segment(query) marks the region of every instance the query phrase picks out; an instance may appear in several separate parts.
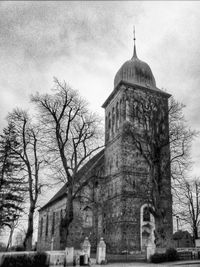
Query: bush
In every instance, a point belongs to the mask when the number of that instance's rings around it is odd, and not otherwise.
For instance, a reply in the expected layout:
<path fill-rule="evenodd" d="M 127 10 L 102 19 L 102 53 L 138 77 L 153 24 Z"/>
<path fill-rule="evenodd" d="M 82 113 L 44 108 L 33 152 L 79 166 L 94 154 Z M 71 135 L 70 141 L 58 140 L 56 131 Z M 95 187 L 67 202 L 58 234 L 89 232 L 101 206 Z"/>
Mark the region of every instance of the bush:
<path fill-rule="evenodd" d="M 14 255 L 6 255 L 6 253 L 3 257 L 3 262 L 1 266 L 2 267 L 45 267 L 49 266 L 46 263 L 47 255 L 44 253 L 34 253 L 34 254 Z"/>
<path fill-rule="evenodd" d="M 172 248 L 168 248 L 166 251 L 167 261 L 174 261 L 178 260 L 178 254 L 176 250 L 177 249 Z"/>
<path fill-rule="evenodd" d="M 3 258 L 3 262 L 1 266 L 2 267 L 31 267 L 30 264 L 30 257 L 28 261 L 28 255 L 4 255 Z"/>
<path fill-rule="evenodd" d="M 179 259 L 178 254 L 176 250 L 177 249 L 172 248 L 168 248 L 165 253 L 156 253 L 151 256 L 150 261 L 153 263 L 159 263 L 167 261 L 175 261 Z"/>
<path fill-rule="evenodd" d="M 34 254 L 32 255 L 34 255 L 32 263 L 32 267 L 44 267 L 48 266 L 47 261 L 47 255 L 48 254 L 39 252 Z"/>
<path fill-rule="evenodd" d="M 154 263 L 158 263 L 165 262 L 167 259 L 167 255 L 164 253 L 160 254 L 162 253 L 156 253 L 152 255 L 150 259 L 151 262 Z"/>
<path fill-rule="evenodd" d="M 24 247 L 22 246 L 16 246 L 15 249 L 15 251 L 25 251 Z"/>

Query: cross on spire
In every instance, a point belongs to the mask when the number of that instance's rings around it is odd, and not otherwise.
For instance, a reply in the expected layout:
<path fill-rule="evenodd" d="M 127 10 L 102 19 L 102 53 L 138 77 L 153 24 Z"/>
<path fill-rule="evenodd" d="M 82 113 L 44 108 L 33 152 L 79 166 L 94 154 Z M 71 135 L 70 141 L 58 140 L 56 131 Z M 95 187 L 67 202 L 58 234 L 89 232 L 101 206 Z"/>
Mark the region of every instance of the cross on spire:
<path fill-rule="evenodd" d="M 136 43 L 135 30 L 135 25 L 133 28 L 133 38 L 134 44 L 133 55 L 132 59 L 135 58 L 137 58 L 136 47 Z"/>

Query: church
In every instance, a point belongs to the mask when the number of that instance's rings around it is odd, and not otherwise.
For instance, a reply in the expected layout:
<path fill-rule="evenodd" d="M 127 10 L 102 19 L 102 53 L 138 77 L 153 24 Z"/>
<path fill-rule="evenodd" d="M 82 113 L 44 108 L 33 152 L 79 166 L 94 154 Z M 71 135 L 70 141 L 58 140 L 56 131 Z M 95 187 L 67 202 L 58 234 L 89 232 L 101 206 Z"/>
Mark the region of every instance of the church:
<path fill-rule="evenodd" d="M 155 232 L 161 226 L 166 239 L 170 240 L 172 236 L 172 200 L 171 191 L 170 154 L 169 142 L 165 142 L 159 155 L 160 166 L 165 166 L 165 171 L 159 175 L 162 176 L 160 187 L 161 196 L 156 204 L 165 216 L 163 220 L 158 225 L 154 211 L 154 204 L 152 200 L 156 189 L 152 181 L 157 174 L 152 174 L 151 164 L 147 161 L 152 157 L 153 151 L 147 157 L 147 146 L 144 141 L 144 136 L 151 137 L 146 139 L 153 144 L 158 142 L 152 138 L 169 140 L 168 111 L 168 100 L 171 95 L 156 87 L 156 81 L 149 65 L 138 58 L 134 39 L 134 45 L 132 58 L 124 63 L 117 72 L 114 79 L 114 89 L 102 105 L 105 110 L 105 148 L 88 161 L 80 170 L 78 175 L 83 175 L 87 170 L 94 177 L 88 186 L 82 191 L 90 197 L 74 201 L 74 219 L 70 227 L 67 245 L 78 249 L 86 236 L 90 239 L 92 252 L 96 250 L 97 242 L 103 237 L 107 246 L 107 253 L 122 253 L 126 251 L 143 251 L 148 243 L 154 244 L 156 239 Z M 39 217 L 37 249 L 41 251 L 50 249 L 59 250 L 61 241 L 60 232 L 60 222 L 65 211 L 67 188 L 65 184 L 39 211 Z M 155 113 L 148 113 L 152 106 L 148 103 L 151 98 L 159 105 L 151 110 Z M 153 114 L 160 118 L 162 112 L 164 118 L 162 124 L 154 118 Z M 140 118 L 142 113 L 150 114 L 149 119 Z M 150 136 L 152 132 L 156 134 Z"/>

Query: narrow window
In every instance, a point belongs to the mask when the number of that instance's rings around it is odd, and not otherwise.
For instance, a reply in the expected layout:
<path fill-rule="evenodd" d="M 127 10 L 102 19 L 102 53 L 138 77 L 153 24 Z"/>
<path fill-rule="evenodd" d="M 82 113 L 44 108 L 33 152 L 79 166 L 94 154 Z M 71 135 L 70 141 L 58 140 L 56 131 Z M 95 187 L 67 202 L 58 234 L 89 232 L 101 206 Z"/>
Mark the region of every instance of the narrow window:
<path fill-rule="evenodd" d="M 124 96 L 123 101 L 123 107 L 124 105 L 123 110 L 123 119 L 126 120 L 126 115 L 127 117 L 126 110 L 127 112 L 126 105 L 126 101 Z"/>
<path fill-rule="evenodd" d="M 111 125 L 112 129 L 112 134 L 114 134 L 115 130 L 115 110 L 113 106 L 112 111 L 112 127 Z"/>
<path fill-rule="evenodd" d="M 123 113 L 122 108 L 123 110 L 122 103 L 122 99 L 120 99 L 119 113 L 119 121 L 121 124 L 122 120 L 122 115 Z"/>
<path fill-rule="evenodd" d="M 46 220 L 46 233 L 45 234 L 47 238 L 48 235 L 48 215 L 47 213 Z"/>
<path fill-rule="evenodd" d="M 112 138 L 111 137 L 111 114 L 109 113 L 108 119 L 109 117 L 108 122 L 108 132 L 109 134 L 108 139 Z"/>
<path fill-rule="evenodd" d="M 116 129 L 120 128 L 119 127 L 119 105 L 117 101 L 116 110 Z"/>
<path fill-rule="evenodd" d="M 43 218 L 42 216 L 40 223 L 40 237 L 42 237 L 43 227 Z"/>
<path fill-rule="evenodd" d="M 55 227 L 55 212 L 53 212 L 52 225 L 52 237 L 54 235 Z"/>
<path fill-rule="evenodd" d="M 107 115 L 105 120 L 106 130 L 106 141 L 110 140 L 109 139 L 109 123 Z"/>

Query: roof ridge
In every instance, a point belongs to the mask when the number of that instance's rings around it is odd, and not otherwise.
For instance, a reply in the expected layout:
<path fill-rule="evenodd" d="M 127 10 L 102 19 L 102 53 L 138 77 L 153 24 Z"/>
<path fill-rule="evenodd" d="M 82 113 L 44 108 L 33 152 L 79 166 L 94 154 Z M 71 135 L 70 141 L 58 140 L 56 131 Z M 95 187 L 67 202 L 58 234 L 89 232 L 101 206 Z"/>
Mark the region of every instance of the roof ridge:
<path fill-rule="evenodd" d="M 68 182 L 66 182 L 54 195 L 43 207 L 41 207 L 39 211 L 42 210 L 48 206 L 53 203 L 57 200 L 61 198 L 65 195 L 67 188 Z M 95 167 L 95 166 L 104 155 L 104 150 L 105 150 L 104 148 L 96 154 L 83 165 L 77 173 L 77 175 L 80 175 L 81 171 L 84 171 L 84 167 L 85 168 L 90 164 L 92 160 L 95 160 L 94 164 L 90 167 L 87 173 L 92 169 Z M 97 158 L 97 160 L 94 159 Z M 101 154 L 102 152 L 102 156 Z"/>

